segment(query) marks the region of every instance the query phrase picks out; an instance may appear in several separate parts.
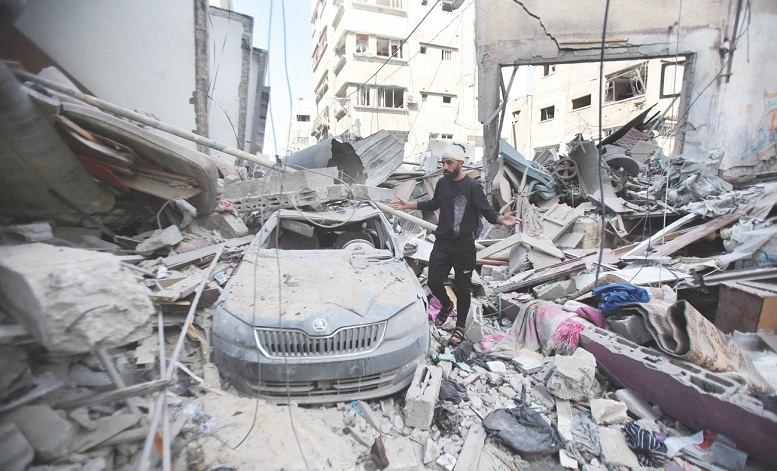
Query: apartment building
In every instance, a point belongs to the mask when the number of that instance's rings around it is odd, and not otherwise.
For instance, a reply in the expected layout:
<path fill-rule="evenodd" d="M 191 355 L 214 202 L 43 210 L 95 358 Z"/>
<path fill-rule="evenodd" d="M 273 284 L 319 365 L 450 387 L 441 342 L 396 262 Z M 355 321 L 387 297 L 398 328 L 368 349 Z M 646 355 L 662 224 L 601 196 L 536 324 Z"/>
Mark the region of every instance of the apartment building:
<path fill-rule="evenodd" d="M 288 147 L 285 153 L 287 155 L 309 147 L 317 143 L 316 139 L 312 133 L 312 128 L 313 120 L 316 116 L 316 106 L 313 101 L 297 98 L 293 104 L 291 120 L 291 130 Z"/>
<path fill-rule="evenodd" d="M 313 0 L 311 13 L 316 114 L 312 124 L 312 134 L 319 140 L 334 137 L 345 141 L 368 136 L 382 129 L 406 140 L 405 161 L 419 162 L 429 152 L 436 154 L 444 146 L 453 142 L 464 144 L 475 161 L 482 157 L 482 126 L 477 120 L 477 76 L 474 33 L 474 0 L 468 0 L 456 9 L 451 1 L 401 0 Z"/>
<path fill-rule="evenodd" d="M 665 119 L 655 130 L 656 142 L 669 154 L 674 141 L 684 69 L 684 58 L 671 58 L 605 62 L 604 68 L 604 80 L 600 82 L 600 67 L 598 63 L 588 63 L 529 66 L 526 95 L 512 100 L 512 141 L 517 150 L 530 159 L 547 149 L 566 154 L 566 144 L 578 134 L 582 134 L 584 138 L 599 141 L 599 115 L 600 83 L 605 95 L 602 110 L 602 136 L 606 137 L 650 106 L 655 105 L 649 114 L 660 113 Z"/>

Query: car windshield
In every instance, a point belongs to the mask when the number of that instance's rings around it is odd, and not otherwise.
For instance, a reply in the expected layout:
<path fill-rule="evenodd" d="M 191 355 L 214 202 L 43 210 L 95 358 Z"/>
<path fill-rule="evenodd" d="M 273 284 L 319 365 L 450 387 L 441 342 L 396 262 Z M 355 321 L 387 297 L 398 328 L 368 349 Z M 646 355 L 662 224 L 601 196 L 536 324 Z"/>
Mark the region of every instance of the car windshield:
<path fill-rule="evenodd" d="M 262 248 L 288 250 L 344 250 L 367 253 L 371 258 L 389 258 L 393 255 L 394 245 L 392 241 L 392 235 L 384 220 L 377 215 L 355 221 L 339 221 L 297 216 L 293 217 L 278 217 L 279 222 L 264 241 Z"/>

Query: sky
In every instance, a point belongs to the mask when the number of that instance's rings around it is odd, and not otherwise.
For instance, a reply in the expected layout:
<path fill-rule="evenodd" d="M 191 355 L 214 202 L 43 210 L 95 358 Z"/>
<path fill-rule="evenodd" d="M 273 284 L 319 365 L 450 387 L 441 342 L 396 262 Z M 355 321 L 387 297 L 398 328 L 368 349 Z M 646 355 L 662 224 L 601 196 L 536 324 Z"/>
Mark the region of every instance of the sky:
<path fill-rule="evenodd" d="M 264 154 L 274 156 L 276 148 L 285 149 L 291 116 L 289 104 L 298 98 L 313 100 L 312 46 L 310 17 L 311 13 L 311 0 L 233 0 L 234 11 L 254 17 L 253 46 L 269 51 L 269 64 L 267 81 L 271 89 L 269 114 L 265 133 Z M 286 60 L 284 65 L 284 45 Z"/>

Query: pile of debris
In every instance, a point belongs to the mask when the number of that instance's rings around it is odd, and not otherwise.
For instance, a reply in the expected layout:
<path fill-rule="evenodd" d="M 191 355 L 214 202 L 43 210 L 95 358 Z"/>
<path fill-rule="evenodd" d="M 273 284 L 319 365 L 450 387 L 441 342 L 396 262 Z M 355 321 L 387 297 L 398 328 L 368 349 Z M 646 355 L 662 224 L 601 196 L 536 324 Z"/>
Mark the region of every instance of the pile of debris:
<path fill-rule="evenodd" d="M 244 469 L 523 469 L 535 462 L 574 469 L 665 467 L 669 469 L 739 469 L 777 462 L 772 438 L 777 435 L 774 387 L 777 383 L 777 319 L 771 307 L 777 288 L 766 281 L 773 278 L 772 184 L 753 182 L 735 187 L 717 177 L 716 154 L 693 150 L 669 160 L 650 139 L 648 124 L 637 120 L 602 143 L 603 163 L 594 142 L 576 139 L 567 156 L 538 166 L 502 142 L 501 167 L 491 184 L 497 205 L 518 210 L 523 225 L 512 235 L 490 227 L 477 242 L 480 267 L 464 343 L 454 350 L 445 344 L 453 318 L 432 332 L 428 360 L 417 367 L 409 388 L 391 397 L 317 407 L 281 406 L 239 394 L 212 363 L 211 309 L 271 213 L 279 209 L 320 208 L 335 202 L 368 200 L 396 219 L 397 239 L 423 286 L 434 215 L 400 213 L 383 204 L 396 198 L 421 200 L 431 193 L 440 172 L 401 172 L 402 142 L 384 131 L 352 143 L 329 140 L 279 163 L 259 160 L 269 168 L 263 179 L 245 181 L 234 167 L 173 142 L 164 135 L 65 97 L 60 91 L 27 84 L 22 92 L 30 113 L 45 113 L 39 124 L 73 161 L 69 175 L 88 172 L 94 188 L 85 192 L 61 182 L 44 200 L 20 199 L 16 214 L 6 213 L 0 232 L 0 344 L 8 365 L 0 373 L 0 466 L 4 469 L 215 469 L 219 464 Z M 49 182 L 58 168 L 37 175 Z"/>

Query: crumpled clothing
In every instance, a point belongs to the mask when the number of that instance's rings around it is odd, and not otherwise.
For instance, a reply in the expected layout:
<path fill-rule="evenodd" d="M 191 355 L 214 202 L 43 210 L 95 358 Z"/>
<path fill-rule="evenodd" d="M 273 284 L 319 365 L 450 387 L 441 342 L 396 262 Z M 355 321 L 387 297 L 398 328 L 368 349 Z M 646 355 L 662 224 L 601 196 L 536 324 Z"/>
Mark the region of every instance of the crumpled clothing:
<path fill-rule="evenodd" d="M 456 404 L 464 400 L 469 400 L 467 392 L 466 386 L 451 380 L 443 379 L 441 385 L 438 397 L 441 401 L 448 401 Z"/>
<path fill-rule="evenodd" d="M 653 433 L 642 427 L 635 421 L 631 421 L 624 426 L 623 432 L 626 437 L 627 443 L 629 447 L 636 455 L 641 466 L 662 468 L 667 458 L 667 446 L 657 437 Z"/>
<path fill-rule="evenodd" d="M 223 198 L 221 198 L 216 208 L 217 212 L 228 212 L 232 213 L 234 212 L 234 208 L 231 202 Z"/>
<path fill-rule="evenodd" d="M 597 287 L 592 290 L 592 294 L 601 296 L 599 308 L 602 314 L 607 315 L 611 313 L 624 304 L 637 303 L 648 303 L 651 299 L 650 294 L 643 288 L 628 284 L 608 284 L 608 285 Z"/>
<path fill-rule="evenodd" d="M 432 296 L 429 302 L 428 309 L 428 318 L 434 322 L 437 316 L 442 309 L 442 304 L 436 297 Z M 455 307 L 454 309 L 452 309 L 442 327 L 444 329 L 455 323 L 455 319 L 457 315 Z"/>

